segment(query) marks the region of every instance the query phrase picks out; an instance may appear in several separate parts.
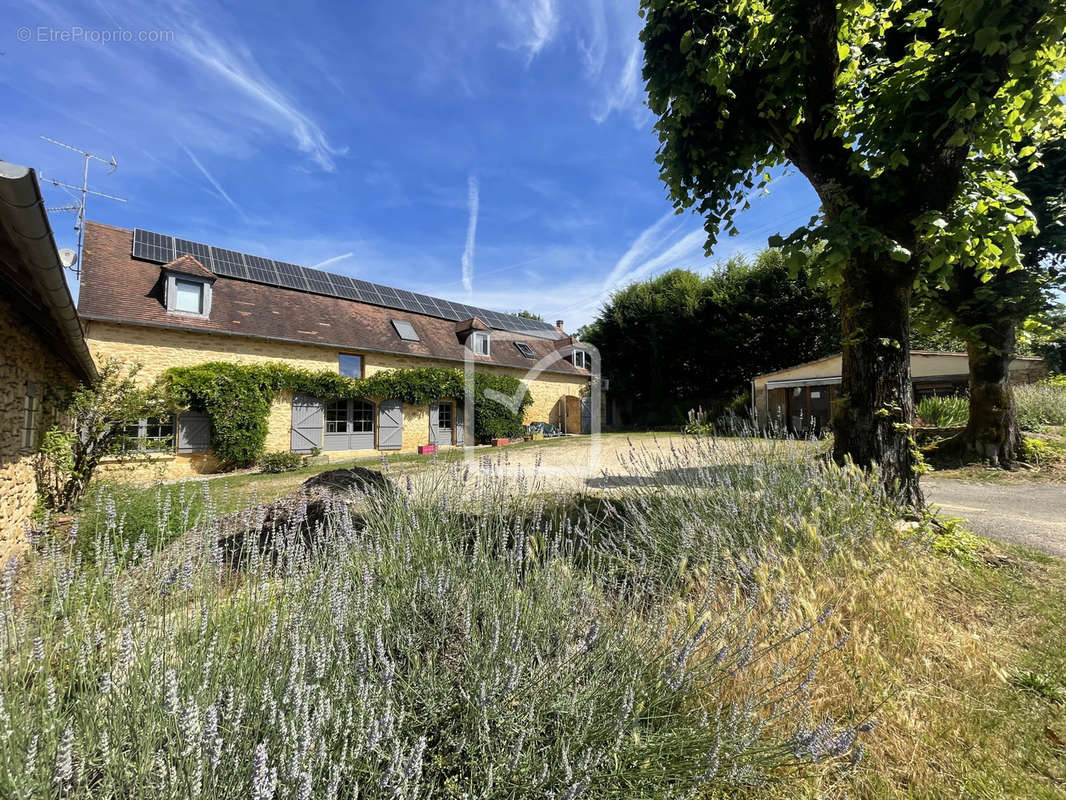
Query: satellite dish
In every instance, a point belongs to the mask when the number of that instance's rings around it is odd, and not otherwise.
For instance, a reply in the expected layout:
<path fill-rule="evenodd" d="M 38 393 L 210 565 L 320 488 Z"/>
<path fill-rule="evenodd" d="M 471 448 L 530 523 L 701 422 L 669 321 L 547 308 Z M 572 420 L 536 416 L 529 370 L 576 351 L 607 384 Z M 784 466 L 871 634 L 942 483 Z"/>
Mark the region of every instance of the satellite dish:
<path fill-rule="evenodd" d="M 70 268 L 77 262 L 77 255 L 75 251 L 71 249 L 64 248 L 59 250 L 58 253 L 60 260 L 64 268 Z"/>

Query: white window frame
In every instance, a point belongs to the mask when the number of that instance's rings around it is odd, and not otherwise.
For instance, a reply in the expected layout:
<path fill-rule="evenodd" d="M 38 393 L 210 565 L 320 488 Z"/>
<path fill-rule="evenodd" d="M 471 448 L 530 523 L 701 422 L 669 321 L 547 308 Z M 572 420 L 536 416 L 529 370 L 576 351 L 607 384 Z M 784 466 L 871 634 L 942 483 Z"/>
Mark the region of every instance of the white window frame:
<path fill-rule="evenodd" d="M 475 331 L 471 336 L 471 348 L 475 355 L 490 356 L 491 341 L 489 333 L 482 331 Z"/>
<path fill-rule="evenodd" d="M 167 311 L 172 314 L 197 318 L 209 318 L 211 307 L 211 282 L 188 275 L 173 273 L 169 273 L 167 277 L 166 299 Z M 200 290 L 200 312 L 177 309 L 178 286 L 179 282 L 198 286 Z"/>
<path fill-rule="evenodd" d="M 573 353 L 572 359 L 574 366 L 580 369 L 591 370 L 591 356 L 587 351 L 581 350 L 575 350 Z"/>

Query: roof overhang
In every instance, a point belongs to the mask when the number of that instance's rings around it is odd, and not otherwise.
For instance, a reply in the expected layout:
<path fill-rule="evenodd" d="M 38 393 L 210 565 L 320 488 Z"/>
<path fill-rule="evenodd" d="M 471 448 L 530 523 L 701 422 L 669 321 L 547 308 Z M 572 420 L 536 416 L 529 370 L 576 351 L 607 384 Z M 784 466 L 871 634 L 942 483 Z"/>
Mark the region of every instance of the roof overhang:
<path fill-rule="evenodd" d="M 799 379 L 785 379 L 773 381 L 768 381 L 764 384 L 766 389 L 787 388 L 826 385 L 834 385 L 839 384 L 843 381 L 840 375 L 835 376 L 829 376 Z"/>
<path fill-rule="evenodd" d="M 8 162 L 0 162 L 0 241 L 11 249 L 20 269 L 17 279 L 27 282 L 46 308 L 52 324 L 47 326 L 61 348 L 57 355 L 71 367 L 80 378 L 91 381 L 97 374 L 95 364 L 85 342 L 84 335 L 65 277 L 37 178 L 33 169 Z"/>

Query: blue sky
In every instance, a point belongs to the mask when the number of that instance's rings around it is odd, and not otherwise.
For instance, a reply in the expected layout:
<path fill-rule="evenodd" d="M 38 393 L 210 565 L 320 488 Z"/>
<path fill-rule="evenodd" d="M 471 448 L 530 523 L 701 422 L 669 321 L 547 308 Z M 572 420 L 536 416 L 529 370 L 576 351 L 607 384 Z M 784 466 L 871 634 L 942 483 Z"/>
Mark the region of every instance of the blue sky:
<path fill-rule="evenodd" d="M 573 329 L 590 320 L 612 288 L 678 266 L 711 271 L 719 258 L 760 248 L 772 233 L 790 231 L 816 211 L 816 199 L 800 176 L 785 176 L 740 219 L 741 236 L 723 241 L 707 260 L 701 221 L 692 215 L 674 216 L 654 160 L 656 141 L 640 78 L 639 20 L 636 0 L 396 0 L 386 3 L 288 5 L 114 2 L 30 2 L 7 10 L 0 38 L 0 158 L 36 167 L 45 177 L 80 183 L 81 158 L 39 139 L 44 134 L 119 160 L 114 175 L 97 163 L 90 168 L 90 188 L 127 198 L 127 204 L 91 198 L 88 217 L 124 227 L 141 227 L 499 309 L 528 308 Z M 51 219 L 61 247 L 74 244 L 71 214 L 55 213 Z M 162 39 L 169 41 L 100 41 L 117 30 Z M 69 203 L 63 191 L 45 186 L 49 204 Z"/>

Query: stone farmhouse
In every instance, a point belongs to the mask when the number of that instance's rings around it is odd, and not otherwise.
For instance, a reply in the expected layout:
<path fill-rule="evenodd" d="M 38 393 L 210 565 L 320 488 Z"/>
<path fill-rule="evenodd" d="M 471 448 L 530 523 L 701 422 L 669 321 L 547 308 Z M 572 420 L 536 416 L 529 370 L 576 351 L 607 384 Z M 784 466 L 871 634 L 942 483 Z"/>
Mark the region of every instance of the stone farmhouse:
<path fill-rule="evenodd" d="M 43 431 L 60 421 L 57 411 L 69 390 L 79 382 L 92 380 L 97 375 L 64 276 L 64 270 L 47 217 L 37 177 L 32 169 L 0 161 L 0 339 L 3 343 L 3 356 L 0 360 L 0 561 L 5 547 L 20 537 L 35 508 L 37 491 L 33 457 Z"/>
<path fill-rule="evenodd" d="M 533 400 L 525 421 L 549 421 L 565 432 L 578 433 L 590 423 L 591 356 L 562 326 L 486 310 L 347 277 L 160 234 L 86 222 L 78 310 L 84 327 L 87 345 L 97 362 L 112 357 L 142 364 L 141 378 L 152 381 L 170 367 L 221 361 L 241 363 L 278 362 L 305 369 L 334 371 L 359 379 L 383 370 L 437 367 L 460 369 L 470 360 L 477 370 L 511 375 L 526 381 Z M 275 400 L 270 416 L 266 450 L 307 453 L 317 450 L 339 459 L 385 451 L 409 451 L 426 444 L 454 446 L 466 443 L 461 398 L 444 398 L 423 407 L 387 400 L 326 403 L 316 397 L 282 396 Z M 174 418 L 141 420 L 139 435 L 161 450 L 153 455 L 157 472 L 171 478 L 212 471 L 219 466 L 210 451 L 211 433 L 207 418 L 191 410 Z"/>

